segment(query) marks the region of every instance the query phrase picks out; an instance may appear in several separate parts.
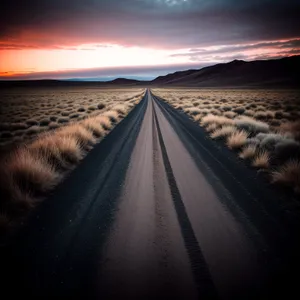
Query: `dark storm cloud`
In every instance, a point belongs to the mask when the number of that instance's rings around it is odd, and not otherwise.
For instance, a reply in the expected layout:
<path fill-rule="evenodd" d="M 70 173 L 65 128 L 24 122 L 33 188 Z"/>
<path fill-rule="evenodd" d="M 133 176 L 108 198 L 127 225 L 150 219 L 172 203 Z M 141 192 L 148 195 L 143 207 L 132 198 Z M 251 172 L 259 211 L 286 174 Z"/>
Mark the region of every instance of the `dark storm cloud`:
<path fill-rule="evenodd" d="M 176 0 L 69 0 L 27 0 L 0 0 L 0 37 L 2 41 L 0 48 L 17 48 L 21 38 L 24 47 L 50 48 L 65 45 L 74 45 L 82 43 L 97 43 L 108 42 L 126 45 L 149 46 L 162 48 L 194 47 L 251 42 L 263 40 L 273 40 L 296 37 L 300 36 L 300 0 L 266 0 L 239 1 L 229 0 Z"/>

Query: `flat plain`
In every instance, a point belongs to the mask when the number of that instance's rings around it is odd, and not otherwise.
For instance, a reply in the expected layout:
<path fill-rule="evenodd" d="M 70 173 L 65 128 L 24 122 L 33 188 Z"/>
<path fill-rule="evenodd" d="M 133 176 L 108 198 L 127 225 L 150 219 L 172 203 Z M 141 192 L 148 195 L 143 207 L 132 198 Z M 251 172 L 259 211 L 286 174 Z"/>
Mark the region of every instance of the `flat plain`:
<path fill-rule="evenodd" d="M 73 88 L 63 87 L 58 87 L 54 88 L 24 88 L 4 89 L 0 91 L 0 150 L 12 144 L 18 144 L 24 141 L 28 141 L 36 138 L 39 133 L 46 132 L 89 117 L 95 116 L 114 109 L 116 105 L 132 106 L 144 90 L 137 88 L 123 88 L 116 89 L 94 88 L 87 88 L 77 87 Z"/>
<path fill-rule="evenodd" d="M 101 141 L 131 110 L 142 98 L 145 90 L 140 88 L 126 89 L 119 88 L 115 89 L 83 88 L 76 87 L 74 88 L 39 88 L 33 89 L 25 88 L 2 90 L 0 103 L 1 107 L 0 120 L 0 152 L 1 156 L 0 187 L 1 200 L 0 205 L 0 231 L 8 232 L 19 224 L 48 193 L 64 180 L 67 175 L 73 170 L 95 145 Z"/>
<path fill-rule="evenodd" d="M 197 123 L 206 129 L 212 139 L 223 140 L 229 148 L 237 152 L 240 158 L 250 161 L 251 165 L 261 171 L 267 172 L 272 183 L 277 183 L 292 188 L 296 193 L 300 193 L 300 99 L 299 90 L 277 90 L 255 89 L 154 89 L 153 92 L 175 108 L 187 114 Z"/>

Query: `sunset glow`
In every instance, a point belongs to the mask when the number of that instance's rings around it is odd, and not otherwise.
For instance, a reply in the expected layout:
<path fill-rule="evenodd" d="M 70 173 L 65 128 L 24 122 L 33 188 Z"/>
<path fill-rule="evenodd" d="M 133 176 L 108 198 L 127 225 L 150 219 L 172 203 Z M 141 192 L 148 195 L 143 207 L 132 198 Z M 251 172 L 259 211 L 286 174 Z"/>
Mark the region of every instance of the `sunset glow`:
<path fill-rule="evenodd" d="M 117 0 L 87 1 L 78 0 L 75 5 L 72 1 L 63 3 L 57 0 L 45 1 L 38 7 L 18 0 L 13 6 L 6 0 L 0 6 L 0 11 L 4 12 L 0 25 L 0 79 L 82 78 L 91 76 L 101 78 L 116 76 L 120 73 L 125 76 L 135 76 L 137 67 L 143 67 L 138 73 L 142 76 L 155 76 L 166 72 L 176 66 L 181 68 L 199 68 L 216 63 L 227 62 L 235 59 L 248 60 L 278 58 L 300 54 L 300 25 L 296 10 L 299 6 L 296 2 L 292 1 L 284 6 L 274 3 L 271 8 L 267 1 L 254 1 L 252 5 L 223 0 L 218 1 L 170 0 L 137 0 L 121 1 Z M 161 67 L 158 71 L 152 72 L 153 67 Z M 268 14 L 263 14 L 264 8 L 268 8 Z M 106 71 L 114 68 L 115 72 Z M 131 68 L 131 72 L 125 72 Z"/>

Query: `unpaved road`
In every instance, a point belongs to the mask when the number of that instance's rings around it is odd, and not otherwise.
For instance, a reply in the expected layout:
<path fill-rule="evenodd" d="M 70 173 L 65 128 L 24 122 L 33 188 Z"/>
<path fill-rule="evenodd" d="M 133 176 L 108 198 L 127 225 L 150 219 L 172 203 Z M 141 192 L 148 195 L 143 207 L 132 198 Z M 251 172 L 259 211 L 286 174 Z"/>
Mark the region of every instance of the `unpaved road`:
<path fill-rule="evenodd" d="M 113 131 L 108 137 L 97 146 L 70 176 L 40 208 L 14 242 L 4 253 L 7 276 L 7 286 L 14 283 L 24 295 L 35 297 L 59 297 L 117 299 L 259 299 L 283 292 L 285 296 L 293 292 L 292 265 L 296 270 L 298 220 L 295 206 L 284 207 L 279 196 L 272 192 L 264 182 L 235 158 L 233 153 L 207 139 L 201 128 L 147 91 L 145 98 Z"/>

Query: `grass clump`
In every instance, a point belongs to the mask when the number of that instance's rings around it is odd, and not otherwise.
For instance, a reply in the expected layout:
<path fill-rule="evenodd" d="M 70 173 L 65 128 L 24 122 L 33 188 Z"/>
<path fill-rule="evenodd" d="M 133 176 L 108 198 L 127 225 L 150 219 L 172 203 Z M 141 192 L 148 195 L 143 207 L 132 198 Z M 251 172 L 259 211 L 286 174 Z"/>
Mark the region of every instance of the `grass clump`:
<path fill-rule="evenodd" d="M 267 169 L 269 167 L 270 163 L 270 155 L 268 151 L 264 150 L 260 151 L 259 151 L 254 158 L 253 162 L 252 163 L 253 166 L 259 168 Z"/>
<path fill-rule="evenodd" d="M 277 183 L 288 186 L 293 187 L 296 193 L 300 193 L 300 161 L 298 160 L 289 160 L 284 164 L 279 167 L 274 171 L 273 171 L 271 175 L 272 181 L 273 183 Z"/>
<path fill-rule="evenodd" d="M 252 144 L 248 145 L 244 147 L 243 148 L 239 155 L 240 158 L 245 159 L 250 159 L 254 157 L 257 151 L 257 146 L 255 145 L 250 145 Z"/>
<path fill-rule="evenodd" d="M 250 117 L 244 116 L 234 120 L 235 125 L 240 129 L 242 129 L 250 133 L 256 134 L 259 133 L 265 133 L 269 131 L 269 125 L 266 123 L 259 121 L 256 120 Z"/>
<path fill-rule="evenodd" d="M 246 142 L 249 135 L 245 130 L 238 130 L 228 136 L 227 141 L 226 143 L 229 148 L 232 149 L 240 148 L 245 145 Z"/>
<path fill-rule="evenodd" d="M 231 135 L 237 131 L 236 127 L 231 125 L 226 125 L 228 126 L 222 126 L 221 128 L 217 129 L 210 134 L 211 138 L 213 138 L 213 139 L 226 137 L 230 135 Z"/>

